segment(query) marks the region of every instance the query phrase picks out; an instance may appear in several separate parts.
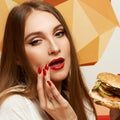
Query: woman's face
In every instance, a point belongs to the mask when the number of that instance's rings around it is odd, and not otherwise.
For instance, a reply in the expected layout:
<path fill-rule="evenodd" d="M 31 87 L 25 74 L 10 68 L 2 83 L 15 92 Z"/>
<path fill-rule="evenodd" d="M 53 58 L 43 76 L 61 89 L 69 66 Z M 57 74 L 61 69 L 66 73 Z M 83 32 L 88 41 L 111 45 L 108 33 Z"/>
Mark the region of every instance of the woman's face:
<path fill-rule="evenodd" d="M 58 20 L 50 13 L 42 11 L 38 11 L 34 10 L 29 16 L 26 21 L 25 28 L 25 49 L 28 59 L 34 70 L 37 73 L 39 67 L 43 69 L 47 63 L 49 65 L 50 69 L 51 80 L 56 81 L 60 81 L 66 78 L 68 74 L 70 67 L 70 45 L 68 39 L 65 34 L 64 28 Z"/>

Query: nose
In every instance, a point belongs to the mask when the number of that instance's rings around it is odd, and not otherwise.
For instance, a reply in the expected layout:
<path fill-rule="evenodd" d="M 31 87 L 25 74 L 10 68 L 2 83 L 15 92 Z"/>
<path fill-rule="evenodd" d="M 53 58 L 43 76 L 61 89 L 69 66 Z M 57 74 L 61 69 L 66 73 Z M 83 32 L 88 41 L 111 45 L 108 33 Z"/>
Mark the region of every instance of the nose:
<path fill-rule="evenodd" d="M 49 55 L 55 55 L 59 53 L 61 51 L 59 47 L 55 42 L 56 41 L 52 41 L 51 40 L 50 45 L 48 52 Z"/>

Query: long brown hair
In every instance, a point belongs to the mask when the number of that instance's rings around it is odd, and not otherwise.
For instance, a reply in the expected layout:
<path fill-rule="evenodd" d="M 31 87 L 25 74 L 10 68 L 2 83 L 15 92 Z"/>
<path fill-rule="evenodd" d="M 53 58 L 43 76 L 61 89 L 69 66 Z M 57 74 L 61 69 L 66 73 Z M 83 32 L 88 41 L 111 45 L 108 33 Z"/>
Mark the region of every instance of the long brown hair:
<path fill-rule="evenodd" d="M 31 67 L 27 59 L 24 46 L 24 37 L 25 23 L 27 18 L 31 13 L 33 9 L 41 11 L 45 11 L 50 13 L 53 14 L 64 27 L 66 34 L 67 37 L 70 43 L 71 59 L 71 68 L 70 73 L 67 79 L 63 81 L 62 86 L 62 95 L 67 99 L 65 95 L 64 91 L 67 91 L 69 98 L 68 100 L 75 111 L 77 115 L 79 120 L 87 120 L 87 117 L 84 104 L 85 102 L 83 101 L 86 101 L 87 105 L 92 108 L 92 112 L 96 115 L 95 113 L 95 109 L 91 99 L 89 95 L 83 80 L 79 67 L 75 49 L 70 33 L 66 24 L 62 16 L 58 10 L 45 2 L 35 1 L 31 0 L 33 1 L 23 3 L 19 6 L 14 7 L 9 14 L 8 17 L 6 24 L 5 32 L 3 42 L 3 46 L 1 59 L 0 78 L 0 92 L 5 91 L 7 88 L 8 92 L 10 88 L 14 89 L 17 85 L 20 89 L 24 88 L 21 86 L 25 86 L 24 91 L 16 89 L 13 92 L 24 95 L 30 98 L 31 99 L 33 99 L 37 97 L 36 83 L 37 81 L 36 74 Z"/>

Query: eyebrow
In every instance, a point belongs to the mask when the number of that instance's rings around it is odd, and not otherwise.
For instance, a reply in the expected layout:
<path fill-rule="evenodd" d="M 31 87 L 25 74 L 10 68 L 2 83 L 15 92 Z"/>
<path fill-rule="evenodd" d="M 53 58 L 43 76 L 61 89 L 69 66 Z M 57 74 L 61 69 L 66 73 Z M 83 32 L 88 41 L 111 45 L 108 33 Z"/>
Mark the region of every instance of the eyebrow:
<path fill-rule="evenodd" d="M 33 32 L 29 34 L 25 37 L 25 41 L 26 40 L 31 36 L 42 34 L 41 32 Z"/>
<path fill-rule="evenodd" d="M 42 32 L 38 31 L 37 32 L 33 32 L 29 34 L 25 37 L 25 40 L 27 40 L 30 36 L 44 34 Z M 60 27 L 64 27 L 60 24 L 56 26 L 53 30 L 54 31 Z"/>

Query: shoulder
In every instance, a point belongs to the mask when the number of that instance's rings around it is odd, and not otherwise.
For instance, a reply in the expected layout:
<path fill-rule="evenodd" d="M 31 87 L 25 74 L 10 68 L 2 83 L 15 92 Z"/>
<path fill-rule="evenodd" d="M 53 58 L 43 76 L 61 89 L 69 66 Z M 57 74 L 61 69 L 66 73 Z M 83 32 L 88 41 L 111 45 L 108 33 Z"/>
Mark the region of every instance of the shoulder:
<path fill-rule="evenodd" d="M 9 119 L 16 120 L 27 120 L 32 119 L 30 120 L 35 120 L 36 117 L 36 120 L 39 120 L 37 119 L 42 120 L 40 117 L 38 110 L 33 102 L 27 98 L 23 96 L 15 94 L 16 95 L 12 95 L 5 99 L 3 103 L 1 104 L 0 109 L 0 120 L 2 119 L 7 120 L 11 120 Z M 36 113 L 34 112 L 35 110 L 36 112 Z"/>
<path fill-rule="evenodd" d="M 6 107 L 10 109 L 13 109 L 13 105 L 15 109 L 17 107 L 19 107 L 17 106 L 23 107 L 27 104 L 26 103 L 25 97 L 21 96 L 22 95 L 14 94 L 16 95 L 12 95 L 6 98 L 1 105 L 1 108 L 6 108 Z"/>

